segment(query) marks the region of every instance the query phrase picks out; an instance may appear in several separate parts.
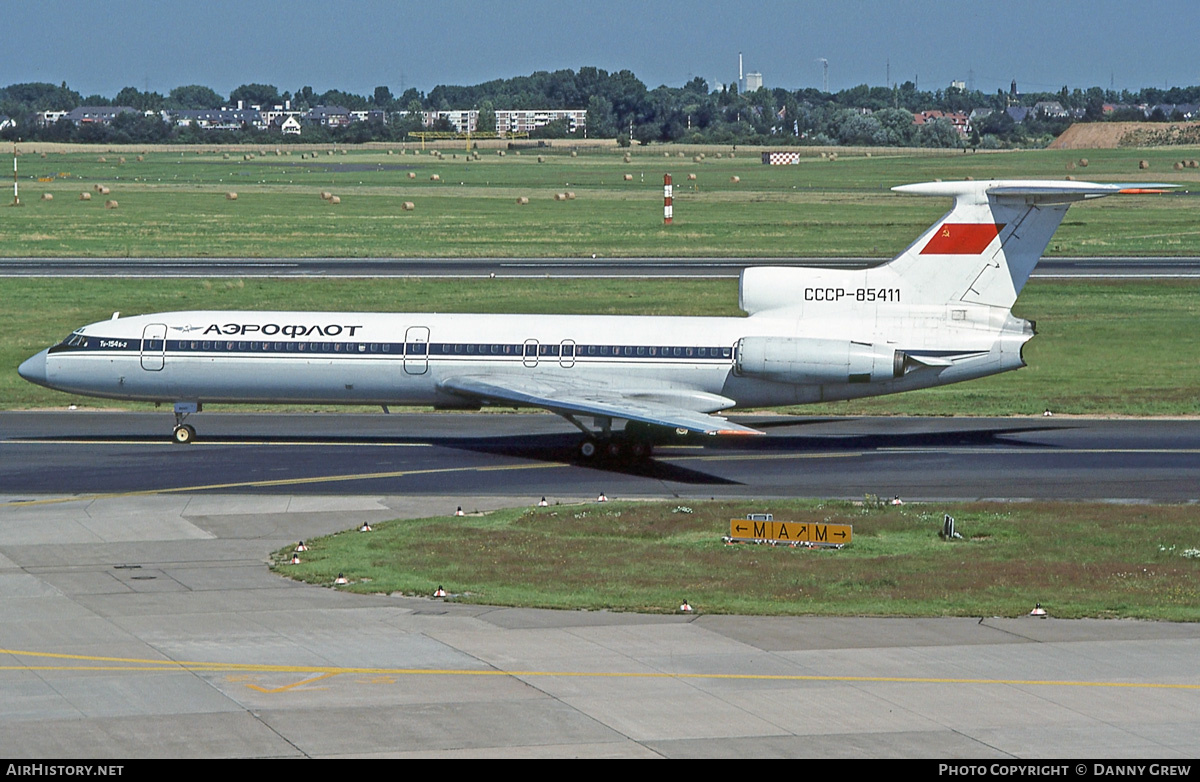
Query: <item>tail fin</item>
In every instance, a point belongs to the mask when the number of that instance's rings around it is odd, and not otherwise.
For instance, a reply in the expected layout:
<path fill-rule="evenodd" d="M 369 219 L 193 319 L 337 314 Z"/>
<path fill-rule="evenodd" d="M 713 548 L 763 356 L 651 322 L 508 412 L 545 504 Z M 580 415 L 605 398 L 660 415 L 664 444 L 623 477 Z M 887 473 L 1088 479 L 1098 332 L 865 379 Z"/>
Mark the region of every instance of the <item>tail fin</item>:
<path fill-rule="evenodd" d="M 1101 184 L 1069 181 L 997 180 L 943 182 L 905 185 L 892 188 L 895 192 L 955 198 L 954 207 L 895 259 L 867 270 L 840 270 L 805 267 L 749 267 L 742 271 L 739 294 L 740 307 L 749 314 L 818 303 L 826 313 L 832 306 L 851 309 L 861 302 L 901 301 L 910 305 L 980 304 L 1010 310 L 1072 202 L 1121 193 L 1160 193 L 1171 184 Z"/>
<path fill-rule="evenodd" d="M 1072 202 L 1119 193 L 1123 186 L 1069 181 L 997 180 L 943 182 L 906 185 L 892 188 L 894 192 L 931 196 L 954 196 L 955 207 L 885 267 L 913 284 L 908 288 L 921 298 L 908 303 L 922 304 L 969 303 L 1011 308 Z"/>

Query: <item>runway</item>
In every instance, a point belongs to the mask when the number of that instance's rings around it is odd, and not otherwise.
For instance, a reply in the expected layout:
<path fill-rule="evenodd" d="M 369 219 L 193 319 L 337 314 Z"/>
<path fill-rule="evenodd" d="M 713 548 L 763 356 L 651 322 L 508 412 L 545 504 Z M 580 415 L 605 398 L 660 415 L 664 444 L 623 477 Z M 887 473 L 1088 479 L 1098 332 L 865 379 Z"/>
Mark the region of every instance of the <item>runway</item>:
<path fill-rule="evenodd" d="M 226 492 L 353 495 L 409 493 L 453 496 L 596 496 L 601 490 L 611 497 L 861 497 L 867 494 L 924 499 L 1070 499 L 1175 502 L 1200 501 L 1200 422 L 1034 418 L 842 418 L 751 416 L 738 419 L 769 432 L 764 438 L 695 438 L 657 449 L 650 462 L 626 464 L 580 462 L 574 452 L 579 435 L 559 418 L 545 414 L 202 414 L 192 417 L 201 437 L 193 447 L 170 444 L 171 413 L 72 413 L 0 413 L 0 485 L 15 495 Z"/>
<path fill-rule="evenodd" d="M 241 278 L 269 277 L 296 278 L 319 277 L 428 277 L 463 278 L 495 276 L 505 278 L 737 278 L 743 268 L 750 266 L 812 266 L 853 269 L 877 265 L 888 259 L 878 258 L 581 258 L 380 258 L 374 259 L 328 258 L 299 259 L 295 258 L 151 258 L 131 259 L 109 258 L 18 258 L 0 259 L 0 277 Z M 1063 258 L 1043 259 L 1033 273 L 1034 278 L 1076 278 L 1167 279 L 1200 277 L 1200 259 L 1185 257 L 1118 257 L 1110 258 Z"/>
<path fill-rule="evenodd" d="M 266 568 L 267 553 L 300 540 L 387 519 L 531 504 L 543 493 L 558 502 L 590 502 L 598 488 L 618 497 L 902 494 L 907 497 L 1067 494 L 1193 500 L 1200 467 L 1200 422 L 917 419 L 754 419 L 771 431 L 752 445 L 665 448 L 644 471 L 589 467 L 561 458 L 574 437 L 549 415 L 256 415 L 205 413 L 193 418 L 203 439 L 191 447 L 167 444 L 170 413 L 76 413 L 0 413 L 0 738 L 10 758 L 263 757 L 882 757 L 1002 759 L 1093 758 L 1195 759 L 1200 728 L 1200 625 L 997 617 L 932 619 L 812 618 L 623 614 L 466 606 L 428 598 L 347 594 L 288 581 Z"/>

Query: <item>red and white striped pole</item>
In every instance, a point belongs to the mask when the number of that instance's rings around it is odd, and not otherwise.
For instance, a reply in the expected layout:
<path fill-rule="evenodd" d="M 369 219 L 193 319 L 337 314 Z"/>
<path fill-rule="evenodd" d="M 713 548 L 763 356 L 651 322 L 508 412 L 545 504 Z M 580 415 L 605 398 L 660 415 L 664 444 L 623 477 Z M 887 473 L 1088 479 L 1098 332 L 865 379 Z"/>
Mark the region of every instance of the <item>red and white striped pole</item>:
<path fill-rule="evenodd" d="M 13 146 L 13 184 L 14 198 L 12 206 L 21 206 L 21 202 L 19 201 L 18 186 L 17 153 L 17 143 L 14 139 Z"/>
<path fill-rule="evenodd" d="M 664 174 L 664 224 L 668 225 L 672 224 L 673 218 L 673 191 L 672 178 L 670 174 Z"/>

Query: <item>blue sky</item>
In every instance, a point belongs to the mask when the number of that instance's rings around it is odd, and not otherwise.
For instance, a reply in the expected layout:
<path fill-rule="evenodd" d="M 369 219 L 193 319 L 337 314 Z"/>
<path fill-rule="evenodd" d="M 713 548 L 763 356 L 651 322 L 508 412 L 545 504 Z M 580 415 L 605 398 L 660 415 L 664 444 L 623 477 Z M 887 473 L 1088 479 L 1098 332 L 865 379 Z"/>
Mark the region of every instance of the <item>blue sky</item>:
<path fill-rule="evenodd" d="M 416 3 L 393 0 L 212 0 L 189 4 L 146 0 L 42 0 L 4 4 L 3 42 L 0 46 L 0 85 L 29 81 L 63 82 L 85 95 L 114 96 L 124 85 L 161 92 L 186 84 L 204 84 L 223 94 L 246 82 L 268 83 L 292 92 L 307 84 L 319 92 L 336 88 L 369 96 L 379 84 L 398 94 L 410 86 L 426 92 L 439 84 L 468 84 L 550 70 L 591 65 L 610 71 L 629 69 L 651 88 L 663 84 L 677 87 L 696 75 L 714 83 L 736 80 L 739 50 L 747 71 L 761 71 L 766 87 L 821 87 L 823 57 L 829 61 L 829 88 L 834 91 L 861 84 L 882 85 L 891 81 L 915 80 L 922 89 L 942 88 L 958 78 L 987 93 L 1007 88 L 1014 77 L 1023 92 L 1094 86 L 1132 89 L 1200 84 L 1200 0 L 1008 0 L 1004 2 L 887 0 L 689 0 L 425 0 Z"/>

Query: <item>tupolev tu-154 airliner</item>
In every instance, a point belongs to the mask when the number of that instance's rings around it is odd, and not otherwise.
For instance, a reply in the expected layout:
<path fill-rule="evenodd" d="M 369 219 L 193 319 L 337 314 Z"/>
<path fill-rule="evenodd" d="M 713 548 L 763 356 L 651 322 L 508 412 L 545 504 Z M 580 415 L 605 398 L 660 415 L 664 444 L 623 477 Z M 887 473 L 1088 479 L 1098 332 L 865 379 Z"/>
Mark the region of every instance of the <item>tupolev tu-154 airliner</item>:
<path fill-rule="evenodd" d="M 429 405 L 439 408 L 536 407 L 559 414 L 584 432 L 579 454 L 642 457 L 665 431 L 741 436 L 761 433 L 719 415 L 733 408 L 759 408 L 882 395 L 979 378 L 1023 367 L 1022 348 L 1034 334 L 1033 323 L 1011 315 L 1012 306 L 1072 202 L 1120 193 L 1155 192 L 1151 187 L 1066 181 L 997 180 L 924 183 L 894 187 L 897 193 L 954 198 L 952 209 L 892 261 L 864 270 L 754 266 L 741 272 L 739 304 L 749 317 L 689 317 L 249 311 L 189 311 L 121 317 L 87 325 L 21 364 L 19 374 L 31 382 L 78 395 L 174 403 L 176 443 L 192 443 L 197 433 L 185 420 L 207 403 Z M 625 421 L 624 431 L 614 432 L 613 421 Z"/>

